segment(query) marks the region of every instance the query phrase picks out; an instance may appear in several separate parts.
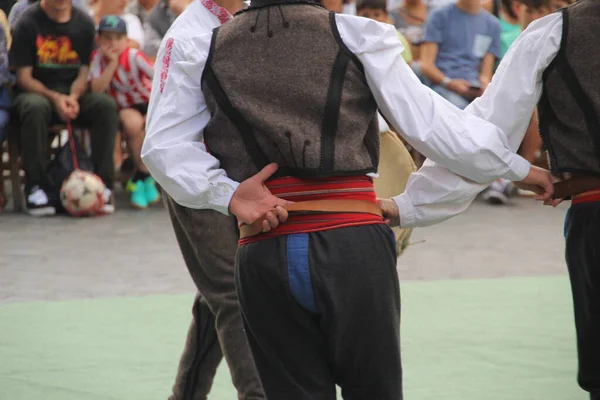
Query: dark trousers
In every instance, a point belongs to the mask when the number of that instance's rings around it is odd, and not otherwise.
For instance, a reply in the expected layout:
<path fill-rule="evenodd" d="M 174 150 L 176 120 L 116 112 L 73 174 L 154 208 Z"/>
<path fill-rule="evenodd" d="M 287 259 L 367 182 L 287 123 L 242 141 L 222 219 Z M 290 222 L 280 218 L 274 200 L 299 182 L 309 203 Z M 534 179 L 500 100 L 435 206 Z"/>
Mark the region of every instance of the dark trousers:
<path fill-rule="evenodd" d="M 591 400 L 600 400 L 600 201 L 572 205 L 569 214 L 566 226 L 566 258 L 571 281 L 573 295 L 579 366 L 578 381 L 581 387 L 591 393 Z"/>
<path fill-rule="evenodd" d="M 50 186 L 47 173 L 49 138 L 48 129 L 51 124 L 60 122 L 52 104 L 46 97 L 33 93 L 19 92 L 13 100 L 13 106 L 21 128 L 20 139 L 22 162 L 26 174 L 28 189 L 36 185 L 46 188 Z M 94 166 L 95 172 L 103 181 L 108 188 L 113 188 L 114 172 L 113 157 L 114 143 L 118 127 L 118 116 L 116 103 L 109 95 L 102 93 L 87 93 L 79 99 L 80 113 L 74 123 L 89 128 L 91 136 L 91 160 Z"/>
<path fill-rule="evenodd" d="M 335 385 L 340 385 L 345 400 L 402 400 L 402 372 L 400 354 L 400 295 L 396 264 L 395 240 L 393 232 L 386 225 L 368 225 L 304 234 L 283 236 L 247 244 L 238 249 L 236 261 L 236 283 L 248 338 L 267 398 L 275 400 L 336 400 Z"/>
<path fill-rule="evenodd" d="M 235 219 L 212 210 L 195 210 L 181 206 L 168 196 L 164 196 L 180 248 L 189 271 L 198 289 L 198 294 L 193 309 L 193 320 L 189 330 L 185 349 L 181 358 L 176 380 L 170 400 L 206 400 L 217 368 L 224 354 L 229 367 L 240 400 L 261 400 L 265 398 L 244 331 L 235 287 L 234 274 L 235 253 L 237 249 L 238 231 Z"/>

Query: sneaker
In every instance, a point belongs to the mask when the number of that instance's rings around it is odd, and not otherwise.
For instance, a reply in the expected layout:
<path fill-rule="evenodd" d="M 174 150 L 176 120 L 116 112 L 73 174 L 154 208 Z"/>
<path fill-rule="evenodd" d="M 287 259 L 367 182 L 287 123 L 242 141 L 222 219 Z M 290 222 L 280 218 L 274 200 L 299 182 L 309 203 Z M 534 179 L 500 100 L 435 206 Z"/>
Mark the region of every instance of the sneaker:
<path fill-rule="evenodd" d="M 48 196 L 45 191 L 38 186 L 34 186 L 27 195 L 27 200 L 26 209 L 28 213 L 33 216 L 47 216 L 56 214 L 56 208 L 52 205 Z"/>
<path fill-rule="evenodd" d="M 160 202 L 161 197 L 159 192 L 156 186 L 156 182 L 153 178 L 149 176 L 143 182 L 145 191 L 145 195 L 148 205 L 154 205 Z"/>
<path fill-rule="evenodd" d="M 106 188 L 104 194 L 103 198 L 104 196 L 105 206 L 104 204 L 103 210 L 104 214 L 110 214 L 114 213 L 115 209 L 114 201 L 114 197 L 110 189 Z"/>
<path fill-rule="evenodd" d="M 483 199 L 491 204 L 496 205 L 502 205 L 507 204 L 508 198 L 505 192 L 506 186 L 504 182 L 498 180 L 493 182 L 483 194 Z"/>
<path fill-rule="evenodd" d="M 508 197 L 513 197 L 519 194 L 519 190 L 520 190 L 513 182 L 505 180 L 505 185 L 504 194 Z"/>
<path fill-rule="evenodd" d="M 130 204 L 135 208 L 140 209 L 144 209 L 148 207 L 148 202 L 146 198 L 145 184 L 143 180 L 139 180 L 135 181 L 129 180 L 126 187 L 128 192 L 130 193 Z"/>

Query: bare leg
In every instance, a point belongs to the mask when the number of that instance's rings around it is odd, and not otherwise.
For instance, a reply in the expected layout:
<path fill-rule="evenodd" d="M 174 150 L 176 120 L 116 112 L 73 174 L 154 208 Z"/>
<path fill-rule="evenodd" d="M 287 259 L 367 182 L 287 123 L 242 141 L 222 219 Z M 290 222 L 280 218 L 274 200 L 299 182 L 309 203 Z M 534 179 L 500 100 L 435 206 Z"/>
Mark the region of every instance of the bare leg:
<path fill-rule="evenodd" d="M 148 173 L 148 171 L 141 159 L 141 149 L 145 133 L 144 127 L 145 123 L 145 117 L 137 110 L 129 108 L 123 109 L 119 112 L 120 121 L 123 128 L 123 133 L 131 156 L 137 170 L 144 173 Z"/>

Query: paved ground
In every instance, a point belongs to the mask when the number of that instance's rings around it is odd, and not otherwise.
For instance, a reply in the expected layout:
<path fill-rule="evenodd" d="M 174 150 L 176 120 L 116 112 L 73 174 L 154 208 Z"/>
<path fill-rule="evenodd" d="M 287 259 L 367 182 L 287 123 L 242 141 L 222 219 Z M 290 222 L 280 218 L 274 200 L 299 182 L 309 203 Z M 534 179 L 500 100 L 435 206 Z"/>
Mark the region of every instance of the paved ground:
<path fill-rule="evenodd" d="M 123 205 L 114 216 L 95 219 L 51 218 L 42 220 L 10 213 L 0 214 L 0 361 L 0 399 L 32 400 L 42 398 L 50 400 L 135 400 L 166 399 L 171 387 L 189 321 L 194 288 L 179 253 L 166 211 L 161 207 L 140 213 Z M 510 206 L 498 208 L 477 201 L 465 214 L 439 225 L 414 231 L 411 245 L 397 263 L 401 279 L 427 281 L 403 285 L 403 353 L 405 397 L 420 400 L 440 399 L 459 400 L 489 400 L 515 399 L 584 400 L 585 394 L 575 385 L 576 364 L 572 308 L 563 257 L 564 244 L 561 236 L 565 206 L 555 209 L 540 206 L 529 198 L 517 198 Z M 225 363 L 221 364 L 210 399 L 229 400 L 236 397 Z M 472 280 L 468 278 L 500 278 L 525 275 L 533 278 Z M 97 298 L 97 300 L 55 302 L 51 300 Z"/>
<path fill-rule="evenodd" d="M 0 302 L 11 303 L 22 301 L 186 293 L 194 290 L 178 250 L 167 214 L 162 206 L 142 213 L 123 206 L 112 216 L 95 219 L 75 219 L 62 216 L 41 220 L 8 212 L 0 215 Z M 399 260 L 400 277 L 404 280 L 423 280 L 564 274 L 562 226 L 566 206 L 555 209 L 538 205 L 531 198 L 517 198 L 507 207 L 493 207 L 478 201 L 463 215 L 439 225 L 416 230 L 412 238 L 413 244 Z"/>

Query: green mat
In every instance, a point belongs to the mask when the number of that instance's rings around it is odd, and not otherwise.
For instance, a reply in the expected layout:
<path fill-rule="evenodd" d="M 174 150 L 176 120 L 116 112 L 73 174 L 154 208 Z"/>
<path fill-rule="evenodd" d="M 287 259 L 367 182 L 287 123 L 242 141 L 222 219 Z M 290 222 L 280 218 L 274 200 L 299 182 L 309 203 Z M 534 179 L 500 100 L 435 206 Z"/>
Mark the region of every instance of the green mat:
<path fill-rule="evenodd" d="M 402 284 L 403 307 L 402 328 L 405 398 L 409 400 L 533 400 L 584 400 L 587 396 L 575 385 L 576 363 L 570 292 L 567 277 L 545 277 L 466 281 L 419 282 Z M 0 308 L 0 400 L 150 400 L 167 399 L 189 322 L 193 295 L 167 295 L 136 298 L 101 299 L 5 305 Z M 232 400 L 236 397 L 224 363 L 216 379 L 211 400 Z"/>

